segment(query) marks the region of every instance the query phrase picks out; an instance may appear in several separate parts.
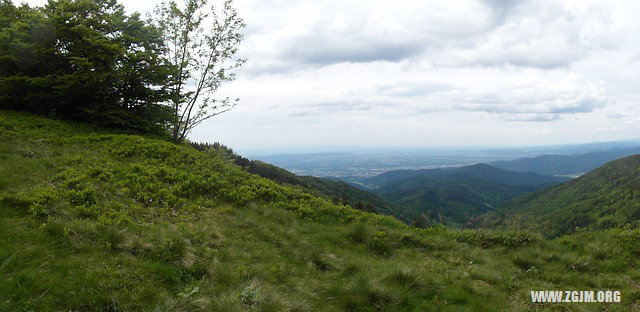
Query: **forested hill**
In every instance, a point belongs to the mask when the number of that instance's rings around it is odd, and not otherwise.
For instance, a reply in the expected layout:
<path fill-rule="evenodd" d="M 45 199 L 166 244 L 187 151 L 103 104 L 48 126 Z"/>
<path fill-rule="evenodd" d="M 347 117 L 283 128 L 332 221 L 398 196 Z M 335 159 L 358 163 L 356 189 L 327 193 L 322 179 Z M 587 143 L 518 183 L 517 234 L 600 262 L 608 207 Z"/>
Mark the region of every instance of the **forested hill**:
<path fill-rule="evenodd" d="M 474 179 L 464 180 L 445 180 L 421 176 L 418 176 L 372 190 L 381 197 L 401 207 L 400 216 L 411 221 L 415 226 L 428 226 L 439 222 L 448 226 L 458 227 L 462 226 L 471 218 L 493 210 L 513 198 L 525 192 L 535 191 L 536 187 L 519 187 L 495 183 L 490 181 Z"/>
<path fill-rule="evenodd" d="M 393 171 L 370 178 L 365 183 L 371 186 L 379 186 L 371 191 L 402 208 L 399 215 L 410 220 L 421 226 L 436 223 L 441 223 L 451 226 L 461 226 L 465 224 L 472 218 L 493 210 L 513 198 L 523 193 L 538 190 L 546 186 L 568 180 L 565 178 L 545 176 L 530 173 L 512 172 L 483 164 L 453 168 L 422 170 L 409 170 Z"/>
<path fill-rule="evenodd" d="M 547 176 L 526 172 L 515 172 L 502 169 L 486 164 L 478 164 L 469 166 L 437 169 L 409 170 L 397 170 L 384 173 L 364 180 L 363 184 L 371 188 L 375 188 L 385 186 L 411 178 L 419 176 L 442 180 L 465 180 L 474 179 L 487 181 L 510 186 L 521 186 L 540 187 L 566 181 L 568 178 Z"/>
<path fill-rule="evenodd" d="M 578 228 L 604 229 L 629 226 L 636 227 L 640 224 L 640 154 L 613 161 L 593 171 L 571 181 L 513 200 L 497 210 L 482 217 L 479 226 L 496 226 L 526 228 L 534 229 L 551 236 L 555 236 L 573 232 Z"/>
<path fill-rule="evenodd" d="M 576 176 L 593 170 L 611 161 L 621 158 L 640 153 L 640 147 L 630 147 L 626 148 L 615 148 L 603 151 L 574 155 L 544 155 L 507 161 L 497 161 L 489 164 L 506 170 L 521 172 L 532 172 L 544 175 L 555 175 Z"/>
<path fill-rule="evenodd" d="M 85 125 L 69 123 L 7 111 L 0 112 L 0 311 L 399 311 L 530 311 L 541 307 L 531 303 L 530 289 L 617 289 L 623 294 L 620 310 L 632 310 L 639 305 L 640 291 L 634 281 L 639 274 L 638 230 L 583 232 L 557 240 L 545 240 L 539 235 L 525 231 L 453 230 L 438 226 L 427 229 L 410 228 L 397 220 L 335 204 L 295 187 L 280 184 L 248 172 L 216 153 L 199 151 L 186 144 L 173 144 L 157 137 L 119 134 Z M 612 304 L 591 303 L 583 308 L 588 311 L 606 310 Z"/>

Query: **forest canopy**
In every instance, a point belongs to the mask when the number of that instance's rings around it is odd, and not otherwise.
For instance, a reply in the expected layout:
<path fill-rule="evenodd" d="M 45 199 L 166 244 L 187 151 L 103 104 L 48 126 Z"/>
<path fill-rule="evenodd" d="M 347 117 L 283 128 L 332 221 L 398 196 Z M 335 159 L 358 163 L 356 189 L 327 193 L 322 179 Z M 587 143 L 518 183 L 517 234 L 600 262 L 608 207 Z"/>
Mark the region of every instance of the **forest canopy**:
<path fill-rule="evenodd" d="M 50 0 L 44 7 L 31 7 L 25 4 L 16 7 L 10 0 L 0 0 L 0 109 L 7 109 L 33 112 L 47 116 L 84 121 L 94 125 L 140 132 L 164 134 L 174 126 L 178 117 L 173 104 L 176 73 L 180 71 L 179 65 L 166 58 L 167 44 L 163 29 L 155 21 L 143 19 L 139 13 L 127 14 L 122 5 L 115 0 Z M 233 45 L 240 43 L 237 38 Z M 206 2 L 200 1 L 202 8 Z"/>

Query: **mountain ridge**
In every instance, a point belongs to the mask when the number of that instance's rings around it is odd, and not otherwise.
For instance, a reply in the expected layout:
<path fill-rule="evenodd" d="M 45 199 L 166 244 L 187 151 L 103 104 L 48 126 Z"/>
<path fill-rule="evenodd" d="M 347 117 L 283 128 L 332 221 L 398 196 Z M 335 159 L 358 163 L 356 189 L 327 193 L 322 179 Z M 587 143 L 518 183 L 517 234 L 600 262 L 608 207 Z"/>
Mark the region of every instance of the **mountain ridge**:
<path fill-rule="evenodd" d="M 363 183 L 372 186 L 379 187 L 413 177 L 418 176 L 422 176 L 433 177 L 450 180 L 480 179 L 512 186 L 543 186 L 568 180 L 568 178 L 547 176 L 529 172 L 519 172 L 511 171 L 493 166 L 489 164 L 481 163 L 474 165 L 450 168 L 432 169 L 408 170 L 396 170 L 387 172 L 364 180 Z"/>
<path fill-rule="evenodd" d="M 627 147 L 623 148 L 613 148 L 602 151 L 586 153 L 574 155 L 562 155 L 558 154 L 542 155 L 534 157 L 521 158 L 507 161 L 496 161 L 488 164 L 507 170 L 522 172 L 532 172 L 545 175 L 571 175 L 576 176 L 593 170 L 603 165 L 608 162 L 631 155 L 640 153 L 640 147 Z"/>
<path fill-rule="evenodd" d="M 578 228 L 604 229 L 630 226 L 637 227 L 640 223 L 640 155 L 634 155 L 610 162 L 573 180 L 518 198 L 506 203 L 495 211 L 480 217 L 480 221 L 476 226 L 481 225 L 495 227 L 515 227 L 533 229 L 551 236 L 556 236 L 573 232 Z"/>
<path fill-rule="evenodd" d="M 544 176 L 531 173 L 521 173 L 509 171 L 481 163 L 474 165 L 454 168 L 390 171 L 363 181 L 364 185 L 377 186 L 370 191 L 401 208 L 395 216 L 410 220 L 418 224 L 429 225 L 435 222 L 455 226 L 463 226 L 469 219 L 497 208 L 502 204 L 515 197 L 524 193 L 538 190 L 549 185 L 569 180 L 567 178 Z"/>

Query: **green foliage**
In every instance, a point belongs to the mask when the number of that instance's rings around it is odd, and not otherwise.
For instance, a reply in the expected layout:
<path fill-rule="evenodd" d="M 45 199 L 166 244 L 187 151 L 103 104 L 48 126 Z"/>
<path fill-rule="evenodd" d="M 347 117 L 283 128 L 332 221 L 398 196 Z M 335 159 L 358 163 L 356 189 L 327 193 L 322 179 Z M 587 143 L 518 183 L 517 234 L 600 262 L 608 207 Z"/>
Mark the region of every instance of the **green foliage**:
<path fill-rule="evenodd" d="M 440 223 L 455 227 L 465 226 L 470 219 L 495 209 L 509 200 L 523 193 L 530 192 L 551 184 L 560 182 L 567 179 L 527 173 L 512 172 L 483 164 L 454 168 L 419 170 L 398 170 L 385 173 L 365 180 L 365 185 L 376 186 L 372 191 L 384 199 L 403 209 L 394 211 L 393 215 L 404 220 L 411 220 L 416 227 L 428 226 L 434 223 Z"/>
<path fill-rule="evenodd" d="M 341 181 L 335 181 L 309 176 L 298 176 L 283 169 L 270 164 L 254 160 L 250 160 L 234 153 L 231 149 L 218 143 L 211 144 L 205 143 L 190 143 L 193 147 L 199 150 L 214 153 L 218 156 L 229 159 L 249 173 L 256 174 L 260 176 L 282 184 L 296 186 L 308 193 L 328 199 L 337 204 L 349 205 L 355 209 L 360 210 L 394 216 L 403 221 L 409 220 L 400 213 L 400 208 L 390 203 L 367 191 L 361 190 Z"/>
<path fill-rule="evenodd" d="M 0 128 L 12 135 L 0 135 L 0 177 L 5 181 L 0 197 L 0 310 L 17 311 L 63 310 L 68 311 L 122 310 L 187 311 L 371 311 L 527 311 L 545 309 L 530 303 L 529 291 L 539 289 L 620 289 L 624 302 L 615 305 L 601 304 L 553 306 L 547 309 L 598 311 L 607 309 L 634 310 L 640 303 L 637 281 L 640 277 L 640 234 L 638 230 L 616 229 L 601 231 L 581 231 L 551 241 L 527 232 L 456 230 L 439 225 L 417 230 L 394 219 L 361 211 L 313 195 L 299 187 L 286 186 L 247 172 L 224 157 L 147 137 L 121 134 L 4 110 L 0 115 Z"/>
<path fill-rule="evenodd" d="M 211 5 L 208 9 L 206 0 L 187 0 L 183 2 L 168 0 L 156 7 L 154 24 L 159 31 L 165 44 L 162 55 L 169 68 L 168 80 L 165 86 L 169 93 L 169 104 L 172 115 L 170 126 L 171 137 L 174 142 L 179 143 L 183 141 L 191 130 L 205 120 L 227 111 L 234 107 L 240 99 L 233 101 L 228 98 L 216 99 L 212 97 L 222 84 L 235 79 L 235 69 L 243 65 L 247 60 L 236 57 L 239 45 L 243 39 L 242 29 L 246 26 L 244 22 L 239 16 L 231 0 L 225 0 L 221 6 Z"/>
<path fill-rule="evenodd" d="M 419 177 L 441 180 L 455 181 L 474 180 L 482 180 L 502 185 L 537 188 L 569 180 L 566 178 L 540 175 L 528 172 L 518 172 L 505 170 L 486 164 L 481 163 L 479 164 L 460 167 L 436 169 L 408 170 L 397 170 L 391 171 L 363 180 L 362 183 L 376 188 L 383 187 L 414 178 Z"/>
<path fill-rule="evenodd" d="M 257 308 L 260 304 L 264 302 L 265 298 L 259 286 L 254 282 L 243 289 L 241 293 L 241 299 L 242 303 L 246 305 L 250 309 Z"/>
<path fill-rule="evenodd" d="M 403 208 L 398 213 L 406 219 L 415 220 L 418 225 L 427 226 L 437 222 L 448 226 L 457 227 L 464 226 L 469 219 L 492 210 L 518 195 L 532 189 L 525 187 L 519 187 L 497 184 L 492 182 L 480 180 L 464 180 L 458 181 L 440 180 L 422 177 L 416 177 L 374 190 L 381 197 Z"/>
<path fill-rule="evenodd" d="M 482 217 L 476 224 L 481 225 L 527 228 L 538 231 L 549 236 L 557 236 L 574 232 L 579 228 L 598 229 L 627 228 L 637 228 L 640 224 L 640 183 L 638 177 L 640 173 L 640 156 L 636 155 L 611 162 L 591 172 L 564 184 L 554 186 L 539 192 L 513 200 L 494 212 Z"/>
<path fill-rule="evenodd" d="M 522 231 L 504 231 L 486 230 L 464 230 L 453 232 L 456 240 L 460 242 L 474 245 L 486 248 L 486 247 L 497 246 L 495 245 L 515 248 L 540 243 L 543 239 L 542 235 L 534 232 Z"/>
<path fill-rule="evenodd" d="M 138 14 L 127 15 L 123 7 L 114 0 L 56 0 L 48 2 L 44 8 L 32 8 L 26 5 L 15 7 L 9 2 L 1 2 L 0 9 L 1 19 L 5 25 L 0 31 L 0 109 L 25 110 L 41 114 L 81 120 L 95 125 L 146 132 L 163 133 L 165 124 L 170 118 L 169 109 L 159 104 L 168 97 L 163 87 L 169 73 L 160 55 L 164 47 L 157 29 L 146 24 Z"/>

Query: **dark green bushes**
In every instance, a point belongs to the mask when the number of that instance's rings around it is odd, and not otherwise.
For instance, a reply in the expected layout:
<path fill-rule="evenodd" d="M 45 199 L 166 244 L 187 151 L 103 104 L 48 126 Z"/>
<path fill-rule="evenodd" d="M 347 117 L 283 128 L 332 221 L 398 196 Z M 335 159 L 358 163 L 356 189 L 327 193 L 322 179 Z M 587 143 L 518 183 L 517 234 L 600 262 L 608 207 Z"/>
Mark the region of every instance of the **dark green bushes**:
<path fill-rule="evenodd" d="M 484 230 L 462 230 L 458 231 L 450 231 L 451 235 L 459 242 L 466 243 L 486 248 L 493 246 L 501 246 L 517 248 L 539 243 L 543 241 L 543 236 L 535 232 L 523 231 L 518 231 L 514 230 L 510 231 Z"/>

